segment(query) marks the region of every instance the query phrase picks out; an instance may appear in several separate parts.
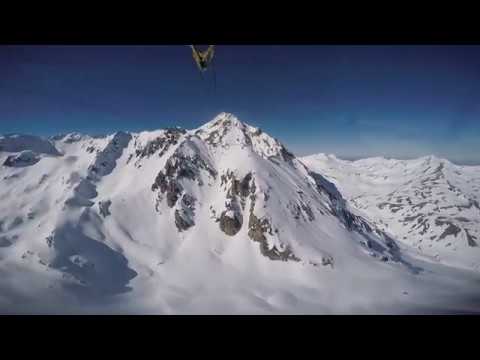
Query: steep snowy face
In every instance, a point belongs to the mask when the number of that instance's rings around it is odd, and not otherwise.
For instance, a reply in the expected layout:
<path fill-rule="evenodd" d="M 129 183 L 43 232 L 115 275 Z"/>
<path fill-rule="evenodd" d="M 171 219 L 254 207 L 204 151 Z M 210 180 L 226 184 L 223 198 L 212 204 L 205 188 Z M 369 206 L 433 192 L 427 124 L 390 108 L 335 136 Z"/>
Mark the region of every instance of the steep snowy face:
<path fill-rule="evenodd" d="M 260 130 L 243 123 L 230 114 L 222 114 L 197 130 L 186 132 L 176 131 L 151 140 L 138 154 L 147 152 L 162 158 L 172 144 L 172 149 L 165 158 L 151 188 L 156 195 L 155 210 L 162 214 L 170 214 L 171 224 L 175 224 L 179 233 L 192 233 L 197 228 L 208 226 L 208 233 L 216 233 L 220 238 L 241 237 L 259 244 L 260 253 L 271 260 L 305 261 L 314 264 L 333 264 L 332 250 L 337 246 L 326 241 L 324 251 L 318 251 L 322 243 L 303 239 L 328 237 L 323 230 L 314 235 L 321 221 L 332 222 L 331 226 L 352 231 L 364 239 L 358 239 L 358 246 L 363 246 L 368 254 L 384 261 L 399 260 L 398 252 L 392 240 L 357 216 L 351 213 L 337 189 L 320 175 L 312 172 L 300 162 L 280 143 Z M 209 218 L 199 220 L 199 213 L 209 213 Z M 151 144 L 159 145 L 152 148 Z"/>
<path fill-rule="evenodd" d="M 311 168 L 321 172 L 338 186 L 353 207 L 361 211 L 379 227 L 396 238 L 414 247 L 420 252 L 440 261 L 453 265 L 478 269 L 480 265 L 480 198 L 480 167 L 470 166 L 457 166 L 446 160 L 430 156 L 412 160 L 399 160 L 379 158 L 373 158 L 350 162 L 321 154 L 304 158 L 303 161 Z"/>

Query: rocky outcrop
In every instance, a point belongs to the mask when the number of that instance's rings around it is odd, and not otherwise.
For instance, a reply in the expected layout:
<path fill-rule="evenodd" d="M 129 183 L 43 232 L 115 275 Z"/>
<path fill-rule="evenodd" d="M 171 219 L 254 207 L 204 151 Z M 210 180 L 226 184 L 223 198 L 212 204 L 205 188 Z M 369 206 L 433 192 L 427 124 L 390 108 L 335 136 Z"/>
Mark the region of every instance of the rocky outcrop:
<path fill-rule="evenodd" d="M 161 157 L 173 146 L 178 144 L 179 139 L 187 132 L 182 129 L 176 128 L 174 129 L 166 129 L 163 135 L 158 137 L 153 140 L 148 142 L 143 148 L 137 149 L 135 153 L 136 157 L 140 159 L 147 158 L 152 156 L 158 152 L 158 156 Z"/>
<path fill-rule="evenodd" d="M 255 182 L 253 181 L 250 190 L 250 203 L 248 227 L 248 234 L 249 238 L 260 245 L 260 251 L 263 256 L 275 261 L 301 261 L 293 252 L 290 247 L 282 244 L 278 247 L 275 245 L 269 246 L 267 235 L 273 237 L 279 233 L 277 229 L 273 230 L 271 223 L 266 217 L 260 218 L 255 215 L 256 197 L 256 191 Z"/>
<path fill-rule="evenodd" d="M 246 201 L 249 196 L 254 196 L 256 188 L 252 173 L 248 173 L 242 180 L 238 180 L 233 172 L 227 170 L 227 172 L 221 176 L 221 185 L 226 191 L 226 196 L 225 209 L 221 214 L 219 221 L 220 228 L 226 235 L 233 236 L 237 234 L 241 230 L 243 223 L 243 210 L 245 209 Z"/>
<path fill-rule="evenodd" d="M 3 166 L 10 167 L 24 167 L 31 166 L 39 162 L 40 161 L 40 157 L 36 154 L 29 150 L 25 150 L 27 151 L 22 151 L 21 153 L 9 156 L 7 158 L 3 164 Z"/>
<path fill-rule="evenodd" d="M 439 220 L 438 217 L 434 223 L 438 226 L 448 225 L 447 227 L 439 237 L 437 241 L 439 241 L 447 237 L 448 236 L 452 235 L 456 237 L 461 231 L 461 228 L 449 221 Z"/>
<path fill-rule="evenodd" d="M 248 211 L 248 236 L 253 241 L 259 243 L 261 254 L 271 260 L 280 261 L 301 261 L 295 255 L 289 246 L 279 245 L 269 246 L 267 236 L 274 237 L 278 234 L 278 230 L 273 230 L 270 221 L 266 218 L 259 218 L 254 214 L 257 197 L 256 193 L 257 189 L 253 173 L 249 173 L 239 180 L 234 172 L 227 170 L 227 172 L 221 176 L 221 185 L 226 192 L 227 200 L 225 204 L 226 208 L 222 213 L 218 220 L 221 230 L 227 235 L 234 236 L 241 230 L 244 220 L 243 212 Z M 248 199 L 250 202 L 250 210 L 245 209 Z M 263 197 L 268 198 L 267 192 Z"/>
<path fill-rule="evenodd" d="M 280 154 L 282 158 L 285 162 L 291 162 L 294 158 L 295 160 L 295 155 L 289 151 L 282 145 L 281 144 L 280 150 Z"/>
<path fill-rule="evenodd" d="M 188 194 L 184 194 L 180 203 L 180 208 L 175 211 L 175 223 L 177 228 L 179 232 L 185 231 L 195 225 L 195 220 L 194 222 L 195 214 L 195 207 L 196 199 Z"/>
<path fill-rule="evenodd" d="M 99 205 L 99 210 L 101 215 L 105 218 L 110 215 L 111 215 L 110 211 L 110 207 L 112 203 L 111 200 L 106 200 L 108 201 L 100 201 L 98 205 Z"/>
<path fill-rule="evenodd" d="M 197 181 L 198 185 L 202 187 L 203 183 L 200 175 L 200 171 L 205 170 L 213 179 L 216 175 L 216 172 L 198 154 L 191 156 L 183 154 L 179 151 L 176 151 L 173 156 L 167 160 L 164 170 L 160 171 L 151 187 L 152 191 L 159 191 L 161 195 L 165 195 L 167 200 L 167 204 L 171 209 L 175 206 L 183 191 L 183 187 L 181 184 L 181 179 L 188 179 L 193 181 Z M 162 202 L 162 197 L 159 197 L 159 202 Z"/>
<path fill-rule="evenodd" d="M 167 203 L 168 207 L 173 208 L 182 193 L 183 189 L 179 182 L 174 178 L 168 178 L 161 170 L 155 180 L 151 188 L 153 192 L 159 190 L 161 194 L 166 194 Z M 159 195 L 157 203 L 157 209 L 159 204 L 163 198 Z"/>
<path fill-rule="evenodd" d="M 115 169 L 117 161 L 122 155 L 124 150 L 128 145 L 132 138 L 130 134 L 122 132 L 119 132 L 114 135 L 112 139 L 108 144 L 102 151 L 97 153 L 94 163 L 89 167 L 88 172 L 88 180 L 92 181 L 96 181 L 100 180 L 103 176 L 107 176 Z"/>
<path fill-rule="evenodd" d="M 468 246 L 473 247 L 477 247 L 478 245 L 476 241 L 477 237 L 470 234 L 468 230 L 465 230 L 466 235 L 467 239 Z"/>
<path fill-rule="evenodd" d="M 302 220 L 305 222 L 311 222 L 315 220 L 315 216 L 310 206 L 303 201 L 302 200 L 298 200 L 296 201 L 290 201 L 287 205 L 287 207 L 295 220 Z"/>
<path fill-rule="evenodd" d="M 226 210 L 228 211 L 223 211 L 221 215 L 219 220 L 220 228 L 225 234 L 230 236 L 234 236 L 241 230 L 243 219 L 241 213 L 230 210 Z"/>
<path fill-rule="evenodd" d="M 291 250 L 289 246 L 284 246 L 280 249 L 275 245 L 269 247 L 268 241 L 266 235 L 275 236 L 270 223 L 267 218 L 259 219 L 251 210 L 249 220 L 249 228 L 248 235 L 254 242 L 258 242 L 260 245 L 260 250 L 263 256 L 275 261 L 300 261 Z"/>
<path fill-rule="evenodd" d="M 168 208 L 176 208 L 174 214 L 174 221 L 179 232 L 185 231 L 195 225 L 195 205 L 196 201 L 195 197 L 185 192 L 182 182 L 186 180 L 195 181 L 200 186 L 204 186 L 205 173 L 207 178 L 216 178 L 216 172 L 204 157 L 201 156 L 194 139 L 187 138 L 176 150 L 173 154 L 166 162 L 163 170 L 158 173 L 150 189 L 154 192 L 158 192 L 155 208 L 159 211 L 161 202 L 165 200 Z M 175 141 L 175 137 L 171 138 Z"/>

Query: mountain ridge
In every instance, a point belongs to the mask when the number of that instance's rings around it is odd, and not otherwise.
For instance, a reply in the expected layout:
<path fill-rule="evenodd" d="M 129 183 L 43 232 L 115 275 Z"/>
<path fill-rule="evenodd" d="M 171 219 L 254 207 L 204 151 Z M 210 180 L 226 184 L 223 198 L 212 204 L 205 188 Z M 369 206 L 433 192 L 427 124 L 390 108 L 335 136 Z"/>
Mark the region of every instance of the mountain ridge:
<path fill-rule="evenodd" d="M 349 312 L 360 306 L 367 312 L 379 308 L 390 309 L 405 297 L 405 288 L 416 288 L 415 303 L 429 303 L 434 295 L 464 278 L 459 271 L 438 268 L 438 273 L 448 272 L 446 279 L 429 275 L 431 265 L 411 257 L 398 241 L 352 207 L 333 183 L 299 159 L 275 138 L 239 120 L 232 114 L 222 113 L 206 124 L 191 130 L 175 128 L 134 133 L 119 132 L 103 137 L 68 134 L 50 140 L 60 155 L 35 154 L 35 161 L 20 167 L 7 166 L 4 161 L 15 153 L 0 151 L 0 200 L 0 288 L 10 295 L 0 299 L 0 309 L 18 309 L 23 312 L 31 306 L 49 312 L 49 298 L 67 312 L 78 311 L 84 306 L 97 309 L 119 300 L 118 308 L 135 312 L 186 313 L 235 311 L 246 312 Z M 362 290 L 352 291 L 355 282 L 363 284 Z M 381 297 L 385 286 L 390 287 L 390 295 Z M 27 299 L 18 305 L 14 299 Z M 7 279 L 18 279 L 16 285 Z"/>

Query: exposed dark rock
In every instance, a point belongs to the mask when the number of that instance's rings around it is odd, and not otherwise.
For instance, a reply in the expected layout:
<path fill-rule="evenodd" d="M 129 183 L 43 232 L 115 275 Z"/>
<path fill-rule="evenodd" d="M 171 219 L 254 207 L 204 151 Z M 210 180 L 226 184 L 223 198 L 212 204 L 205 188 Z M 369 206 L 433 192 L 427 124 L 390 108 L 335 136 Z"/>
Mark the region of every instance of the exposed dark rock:
<path fill-rule="evenodd" d="M 477 208 L 479 211 L 480 209 L 480 205 L 478 201 L 476 200 L 471 200 L 471 204 Z"/>
<path fill-rule="evenodd" d="M 252 136 L 259 136 L 263 133 L 262 129 L 258 128 L 256 128 L 254 132 L 253 131 Z"/>
<path fill-rule="evenodd" d="M 166 189 L 167 189 L 168 183 L 164 174 L 161 170 L 155 179 L 154 183 L 151 188 L 153 192 L 154 191 L 159 190 L 163 193 L 165 193 Z"/>
<path fill-rule="evenodd" d="M 430 224 L 428 223 L 428 219 L 424 219 L 423 221 L 419 223 L 419 228 L 422 227 L 423 227 L 421 231 L 420 230 L 420 235 L 425 235 L 430 227 Z"/>
<path fill-rule="evenodd" d="M 443 239 L 448 236 L 453 235 L 456 237 L 461 231 L 461 229 L 456 225 L 451 222 L 446 220 L 442 220 L 438 218 L 434 221 L 437 226 L 449 225 L 448 226 L 439 237 L 437 241 L 439 241 Z"/>
<path fill-rule="evenodd" d="M 240 230 L 242 226 L 242 220 L 241 215 L 235 212 L 231 211 L 223 211 L 220 217 L 219 222 L 220 229 L 227 235 L 231 236 L 235 236 Z M 233 214 L 233 217 L 229 216 Z"/>
<path fill-rule="evenodd" d="M 309 170 L 309 175 L 315 182 L 317 190 L 320 193 L 327 194 L 332 204 L 331 213 L 339 218 L 342 223 L 351 231 L 356 231 L 362 234 L 367 233 L 371 233 L 373 229 L 371 227 L 364 219 L 351 213 L 347 208 L 346 202 L 334 184 L 325 179 L 324 177 Z M 397 203 L 392 205 L 397 206 Z"/>
<path fill-rule="evenodd" d="M 48 247 L 51 248 L 54 246 L 54 239 L 55 237 L 53 233 L 52 235 L 51 235 L 46 238 L 46 242 Z"/>
<path fill-rule="evenodd" d="M 227 210 L 230 210 L 230 215 L 235 214 L 233 218 L 230 216 L 226 216 L 227 212 L 223 212 L 220 221 L 220 226 L 223 232 L 234 234 L 238 232 L 242 226 L 243 218 L 237 204 L 239 200 L 243 210 L 248 197 L 251 201 L 248 228 L 248 236 L 255 242 L 259 242 L 262 255 L 272 260 L 289 261 L 287 260 L 300 261 L 294 254 L 288 246 L 280 249 L 275 246 L 269 248 L 266 236 L 267 233 L 273 236 L 278 233 L 278 230 L 274 231 L 267 218 L 261 219 L 257 218 L 254 212 L 256 200 L 256 185 L 252 173 L 247 174 L 242 180 L 237 180 L 233 172 L 227 171 L 227 173 L 221 176 L 221 186 L 231 184 L 227 191 L 227 197 L 230 201 L 227 206 Z M 268 199 L 268 194 L 264 194 Z"/>
<path fill-rule="evenodd" d="M 314 181 L 316 190 L 321 194 L 326 194 L 334 204 L 334 206 L 341 207 L 345 207 L 345 201 L 340 193 L 334 184 L 330 182 L 321 175 L 311 171 L 307 167 L 308 174 Z"/>
<path fill-rule="evenodd" d="M 230 187 L 226 188 L 227 193 L 226 196 L 227 197 L 226 210 L 221 215 L 219 221 L 221 230 L 228 235 L 232 236 L 239 232 L 243 224 L 243 217 L 242 212 L 245 208 L 246 201 L 249 195 L 253 202 L 255 198 L 256 187 L 252 173 L 248 173 L 241 181 L 237 179 L 233 172 L 228 171 L 221 176 L 221 186 L 230 184 Z"/>
<path fill-rule="evenodd" d="M 453 235 L 456 237 L 459 232 L 460 234 L 461 229 L 455 225 L 450 223 L 448 227 L 440 236 L 438 240 L 441 240 L 445 238 L 446 236 Z"/>
<path fill-rule="evenodd" d="M 239 184 L 237 183 L 235 184 L 239 187 L 236 190 L 236 194 L 242 197 L 243 198 L 247 197 L 250 193 L 250 182 L 252 178 L 252 174 L 250 173 L 249 172 Z"/>
<path fill-rule="evenodd" d="M 474 241 L 478 238 L 474 236 L 469 233 L 468 230 L 465 229 L 465 231 L 467 238 L 467 242 L 470 247 L 477 247 L 478 245 L 476 241 Z"/>
<path fill-rule="evenodd" d="M 401 205 L 393 203 L 384 202 L 379 204 L 378 203 L 377 207 L 382 210 L 386 207 L 387 207 L 387 205 L 391 212 L 397 212 L 402 209 L 403 209 L 403 205 Z"/>
<path fill-rule="evenodd" d="M 415 220 L 420 217 L 425 216 L 422 214 L 417 214 L 417 215 L 405 217 L 403 220 L 403 222 L 411 222 Z"/>
<path fill-rule="evenodd" d="M 291 162 L 294 158 L 295 160 L 295 155 L 290 152 L 282 145 L 280 150 L 280 154 L 282 158 L 285 162 Z"/>
<path fill-rule="evenodd" d="M 106 200 L 108 201 L 99 202 L 99 210 L 101 215 L 105 218 L 111 214 L 109 209 L 111 205 L 111 200 Z"/>
<path fill-rule="evenodd" d="M 162 200 L 162 194 L 166 194 L 167 204 L 170 208 L 174 207 L 183 192 L 183 188 L 180 182 L 183 179 L 196 180 L 199 186 L 203 185 L 200 174 L 200 171 L 206 171 L 211 177 L 215 178 L 217 174 L 215 170 L 211 168 L 203 158 L 198 154 L 192 155 L 186 155 L 182 153 L 182 146 L 191 146 L 195 149 L 193 142 L 188 142 L 190 140 L 186 140 L 187 142 L 183 143 L 167 161 L 164 170 L 160 171 L 151 187 L 152 191 L 161 191 L 157 201 L 157 208 L 158 210 L 158 205 Z"/>
<path fill-rule="evenodd" d="M 179 232 L 184 231 L 195 225 L 194 219 L 195 213 L 195 207 L 196 199 L 188 194 L 184 194 L 182 198 L 180 205 L 181 208 L 175 211 L 175 223 Z"/>
<path fill-rule="evenodd" d="M 310 206 L 306 204 L 302 203 L 301 206 L 302 209 L 305 214 L 307 215 L 308 221 L 310 221 L 310 222 L 315 220 L 315 217 L 313 212 Z"/>
<path fill-rule="evenodd" d="M 417 208 L 421 209 L 420 210 L 428 204 L 428 202 L 423 202 L 418 204 L 417 204 L 413 206 L 412 205 L 412 210 L 415 210 Z"/>
<path fill-rule="evenodd" d="M 128 145 L 133 137 L 130 134 L 122 132 L 118 132 L 102 151 L 97 153 L 94 163 L 89 167 L 89 171 L 88 180 L 93 181 L 98 181 L 100 178 L 108 175 L 115 169 L 117 160 L 122 156 L 124 150 Z"/>
<path fill-rule="evenodd" d="M 256 242 L 260 243 L 260 250 L 263 255 L 271 260 L 278 261 L 286 261 L 290 260 L 295 261 L 300 261 L 300 259 L 296 257 L 289 247 L 287 246 L 282 250 L 278 249 L 274 245 L 270 250 L 269 248 L 267 239 L 265 235 L 267 233 L 273 235 L 271 226 L 268 219 L 260 219 L 256 217 L 252 210 L 251 212 L 249 220 L 249 229 L 248 234 L 251 239 Z"/>
<path fill-rule="evenodd" d="M 333 269 L 334 265 L 334 259 L 332 257 L 328 256 L 324 256 L 323 258 L 322 256 L 322 265 L 324 266 L 328 266 L 330 265 Z"/>
<path fill-rule="evenodd" d="M 12 245 L 12 243 L 9 238 L 5 237 L 7 236 L 4 236 L 0 237 L 0 248 L 4 247 L 8 247 Z"/>
<path fill-rule="evenodd" d="M 173 146 L 177 144 L 181 136 L 185 134 L 186 130 L 176 128 L 174 129 L 167 129 L 163 135 L 147 143 L 145 147 L 141 149 L 136 150 L 136 157 L 141 158 L 150 157 L 159 151 L 159 157 L 161 157 Z"/>
<path fill-rule="evenodd" d="M 13 155 L 8 156 L 4 163 L 3 162 L 3 166 L 10 167 L 25 167 L 34 165 L 40 161 L 40 157 L 36 154 L 31 151 L 26 150 L 28 151 L 24 151 L 19 154 Z"/>
<path fill-rule="evenodd" d="M 202 185 L 199 179 L 200 171 L 203 170 L 207 172 L 211 178 L 215 178 L 217 174 L 215 170 L 209 166 L 205 160 L 198 154 L 192 156 L 188 156 L 181 153 L 182 152 L 177 151 L 167 162 L 165 169 L 165 173 L 167 177 L 177 176 L 178 179 L 185 178 L 192 180 L 197 180 L 201 186 Z"/>
<path fill-rule="evenodd" d="M 225 118 L 221 118 L 219 119 L 211 125 L 209 133 L 205 140 L 206 143 L 213 147 L 219 146 L 226 146 L 223 143 L 223 139 L 232 127 L 234 125 L 232 119 L 229 117 Z M 243 133 L 245 141 L 247 145 L 251 145 L 251 141 L 250 137 L 246 133 L 245 127 L 241 123 L 239 128 Z"/>
<path fill-rule="evenodd" d="M 425 218 L 425 214 L 417 214 L 416 216 L 408 217 L 404 218 L 404 223 L 410 222 L 416 219 L 418 223 L 414 225 L 410 228 L 414 229 L 418 229 L 422 228 L 423 229 L 419 231 L 421 235 L 427 234 L 426 233 L 430 227 L 430 225 L 428 222 L 429 218 Z"/>
<path fill-rule="evenodd" d="M 168 207 L 173 208 L 175 205 L 181 194 L 183 190 L 180 185 L 176 182 L 172 181 L 168 183 L 166 194 L 167 192 L 167 203 Z"/>
<path fill-rule="evenodd" d="M 177 227 L 178 230 L 181 231 L 188 230 L 192 225 L 193 227 L 193 223 L 189 221 L 183 216 L 179 210 L 176 210 L 175 213 L 175 223 Z"/>
<path fill-rule="evenodd" d="M 300 201 L 300 204 L 296 203 L 292 203 L 287 204 L 287 208 L 290 208 L 290 211 L 295 219 L 298 220 L 302 219 L 305 221 L 311 221 L 315 220 L 315 217 L 312 210 L 309 205 L 306 204 Z"/>
<path fill-rule="evenodd" d="M 182 206 L 186 208 L 194 210 L 195 208 L 196 199 L 192 196 L 187 194 L 185 194 L 182 199 Z"/>

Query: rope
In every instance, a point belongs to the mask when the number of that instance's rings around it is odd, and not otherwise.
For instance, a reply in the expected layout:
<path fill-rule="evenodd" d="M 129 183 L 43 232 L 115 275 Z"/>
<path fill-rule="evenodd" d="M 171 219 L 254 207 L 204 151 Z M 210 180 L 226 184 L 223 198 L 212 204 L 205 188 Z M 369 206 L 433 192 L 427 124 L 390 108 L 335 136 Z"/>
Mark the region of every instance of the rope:
<path fill-rule="evenodd" d="M 212 69 L 214 80 L 214 92 L 216 95 L 217 80 L 216 76 L 215 61 L 216 60 L 212 59 Z"/>

